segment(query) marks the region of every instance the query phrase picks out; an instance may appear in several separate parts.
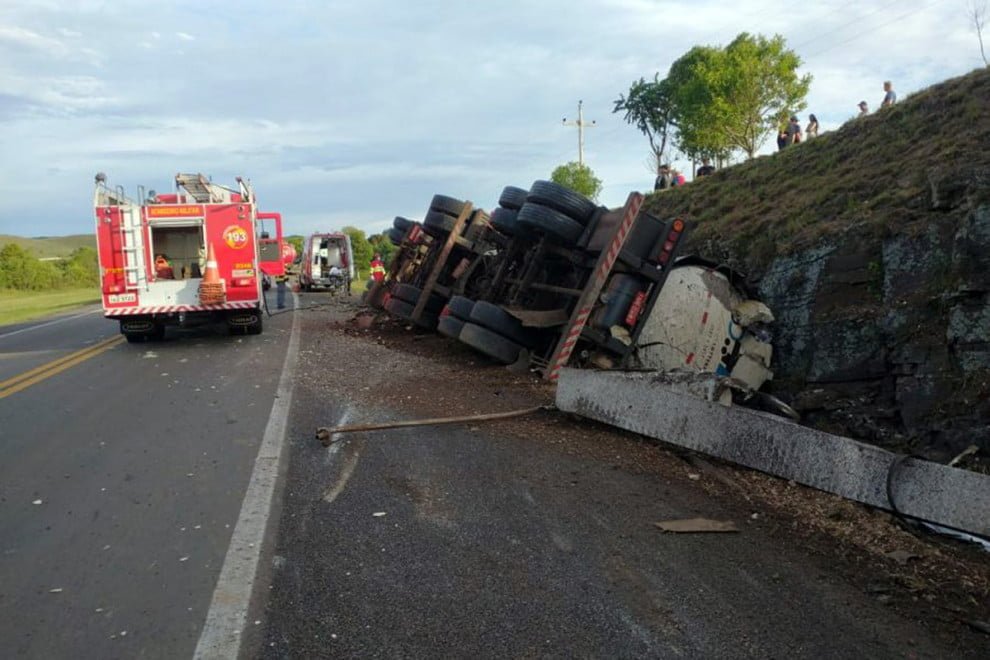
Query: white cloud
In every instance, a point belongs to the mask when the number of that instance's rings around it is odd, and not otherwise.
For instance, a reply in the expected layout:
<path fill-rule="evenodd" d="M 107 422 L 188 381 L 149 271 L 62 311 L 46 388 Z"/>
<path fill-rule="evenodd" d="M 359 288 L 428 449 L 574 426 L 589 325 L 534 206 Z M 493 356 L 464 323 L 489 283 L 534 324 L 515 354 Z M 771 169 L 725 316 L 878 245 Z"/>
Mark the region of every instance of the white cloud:
<path fill-rule="evenodd" d="M 901 96 L 978 65 L 978 44 L 956 3 L 822 2 L 785 10 L 768 0 L 674 2 L 670 0 L 511 0 L 484 4 L 449 1 L 333 3 L 241 1 L 236 14 L 198 13 L 193 36 L 188 12 L 173 3 L 35 1 L 5 4 L 0 25 L 0 75 L 5 151 L 19 157 L 0 161 L 0 231 L 17 231 L 12 213 L 48 234 L 88 231 L 88 189 L 93 172 L 101 168 L 122 184 L 167 184 L 175 170 L 203 170 L 221 181 L 240 173 L 252 178 L 265 204 L 298 219 L 324 229 L 326 222 L 383 228 L 394 215 L 421 216 L 431 195 L 441 191 L 491 207 L 503 185 L 526 185 L 576 156 L 576 130 L 559 125 L 562 116 L 573 116 L 577 99 L 584 99 L 585 118 L 599 124 L 586 134 L 586 159 L 605 184 L 602 202 L 619 206 L 632 188 L 650 188 L 646 139 L 612 112 L 612 101 L 636 79 L 666 73 L 672 61 L 693 45 L 726 43 L 742 31 L 783 35 L 805 60 L 804 70 L 816 76 L 807 101 L 826 129 L 850 117 L 858 100 L 879 101 L 881 80 L 892 79 Z M 45 183 L 35 192 L 53 203 L 22 205 L 23 191 L 6 187 L 3 179 Z M 196 68 L 190 69 L 174 50 L 196 50 Z"/>

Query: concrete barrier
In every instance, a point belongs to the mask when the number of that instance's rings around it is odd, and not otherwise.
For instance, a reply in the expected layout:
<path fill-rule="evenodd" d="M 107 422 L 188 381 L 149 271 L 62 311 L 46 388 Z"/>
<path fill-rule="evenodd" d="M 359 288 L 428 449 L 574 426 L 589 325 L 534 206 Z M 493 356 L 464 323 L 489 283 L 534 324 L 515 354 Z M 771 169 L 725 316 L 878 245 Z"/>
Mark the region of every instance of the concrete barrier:
<path fill-rule="evenodd" d="M 556 404 L 559 409 L 717 457 L 880 508 L 896 510 L 905 515 L 984 536 L 990 536 L 990 476 L 892 453 L 872 445 L 809 428 L 771 414 L 740 407 L 727 407 L 704 398 L 705 386 L 696 381 L 687 384 L 656 374 L 563 369 L 557 386 Z"/>

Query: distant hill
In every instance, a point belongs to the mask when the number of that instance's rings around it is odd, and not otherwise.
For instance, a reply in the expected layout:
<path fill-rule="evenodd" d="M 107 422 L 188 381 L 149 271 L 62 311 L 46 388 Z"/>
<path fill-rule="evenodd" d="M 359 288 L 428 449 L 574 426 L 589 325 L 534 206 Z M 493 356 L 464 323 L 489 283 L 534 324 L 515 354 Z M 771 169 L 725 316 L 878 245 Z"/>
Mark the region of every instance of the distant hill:
<path fill-rule="evenodd" d="M 51 257 L 66 257 L 76 249 L 82 247 L 96 248 L 95 235 L 89 234 L 48 237 L 37 237 L 31 238 L 0 234 L 0 248 L 9 243 L 17 244 L 40 258 Z"/>

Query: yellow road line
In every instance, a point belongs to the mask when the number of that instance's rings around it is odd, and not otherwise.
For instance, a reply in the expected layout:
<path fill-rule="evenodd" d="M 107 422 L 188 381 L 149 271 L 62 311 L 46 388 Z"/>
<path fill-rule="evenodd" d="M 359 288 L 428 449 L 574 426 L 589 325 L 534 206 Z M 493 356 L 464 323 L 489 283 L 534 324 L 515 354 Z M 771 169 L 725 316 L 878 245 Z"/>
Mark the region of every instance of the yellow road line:
<path fill-rule="evenodd" d="M 124 340 L 124 336 L 118 335 L 93 345 L 34 368 L 4 381 L 0 382 L 0 399 L 7 397 L 96 356 L 120 343 Z"/>

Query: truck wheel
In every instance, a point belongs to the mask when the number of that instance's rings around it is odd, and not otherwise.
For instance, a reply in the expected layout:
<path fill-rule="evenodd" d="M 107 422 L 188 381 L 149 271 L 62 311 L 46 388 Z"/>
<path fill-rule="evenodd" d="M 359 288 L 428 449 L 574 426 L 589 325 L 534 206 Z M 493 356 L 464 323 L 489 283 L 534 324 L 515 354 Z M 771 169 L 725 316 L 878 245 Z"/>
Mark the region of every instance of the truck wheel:
<path fill-rule="evenodd" d="M 448 234 L 454 229 L 455 223 L 455 219 L 449 215 L 439 211 L 431 210 L 426 215 L 423 222 L 424 228 L 431 231 L 431 235 L 438 236 L 444 234 Z"/>
<path fill-rule="evenodd" d="M 446 302 L 446 309 L 449 310 L 449 315 L 461 320 L 469 320 L 471 312 L 476 302 L 462 296 L 453 296 Z"/>
<path fill-rule="evenodd" d="M 465 324 L 464 320 L 457 318 L 452 315 L 446 315 L 439 318 L 437 326 L 438 333 L 446 337 L 453 339 L 458 339 L 461 332 Z"/>
<path fill-rule="evenodd" d="M 165 337 L 166 329 L 165 324 L 157 323 L 152 330 L 148 332 L 146 336 L 149 341 L 163 341 Z"/>
<path fill-rule="evenodd" d="M 543 233 L 556 242 L 566 247 L 573 247 L 580 238 L 584 231 L 582 225 L 562 213 L 546 206 L 531 202 L 527 202 L 517 214 L 517 224 L 524 228 Z"/>
<path fill-rule="evenodd" d="M 405 235 L 405 232 L 394 227 L 385 232 L 387 237 L 393 245 L 397 246 L 401 244 L 403 239 Z"/>
<path fill-rule="evenodd" d="M 474 304 L 470 313 L 469 320 L 472 324 L 476 324 L 510 339 L 515 343 L 528 347 L 533 345 L 534 337 L 522 325 L 521 321 L 509 314 L 501 308 L 491 303 L 484 301 L 479 301 Z"/>
<path fill-rule="evenodd" d="M 414 221 L 408 219 L 400 216 L 395 216 L 393 223 L 393 228 L 396 229 L 404 234 L 406 232 L 415 224 Z"/>
<path fill-rule="evenodd" d="M 414 305 L 395 297 L 391 297 L 384 305 L 386 311 L 393 315 L 406 320 L 413 321 Z M 438 318 L 437 314 L 424 310 L 417 324 L 428 329 L 432 329 L 436 327 L 438 322 Z"/>
<path fill-rule="evenodd" d="M 514 364 L 518 359 L 523 347 L 508 339 L 488 329 L 473 323 L 465 323 L 459 334 L 458 338 L 461 342 L 494 359 L 504 364 Z"/>
<path fill-rule="evenodd" d="M 490 222 L 491 226 L 501 233 L 512 237 L 516 232 L 517 211 L 506 208 L 497 208 L 492 213 Z"/>
<path fill-rule="evenodd" d="M 438 194 L 433 197 L 430 204 L 430 210 L 448 215 L 457 218 L 461 213 L 466 205 L 464 201 L 447 196 Z"/>
<path fill-rule="evenodd" d="M 407 284 L 399 283 L 394 286 L 392 290 L 392 296 L 410 304 L 414 307 L 418 302 L 423 292 L 419 287 Z M 440 296 L 434 293 L 430 297 L 425 308 L 426 311 L 433 313 L 439 313 L 447 301 Z"/>
<path fill-rule="evenodd" d="M 504 209 L 519 210 L 526 201 L 528 191 L 514 186 L 506 186 L 503 190 L 498 201 L 499 205 Z"/>
<path fill-rule="evenodd" d="M 527 196 L 526 201 L 549 207 L 560 212 L 579 223 L 583 226 L 587 224 L 597 207 L 592 201 L 580 194 L 566 187 L 550 181 L 537 180 L 532 186 Z"/>
<path fill-rule="evenodd" d="M 246 326 L 246 334 L 253 335 L 261 335 L 263 331 L 263 314 L 259 309 L 255 314 L 256 323 Z"/>
<path fill-rule="evenodd" d="M 122 333 L 128 343 L 141 343 L 145 341 L 147 336 L 142 333 Z"/>

